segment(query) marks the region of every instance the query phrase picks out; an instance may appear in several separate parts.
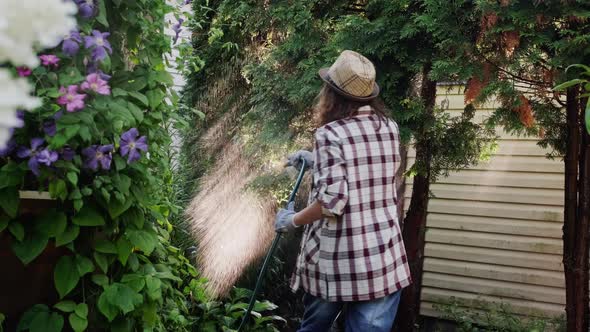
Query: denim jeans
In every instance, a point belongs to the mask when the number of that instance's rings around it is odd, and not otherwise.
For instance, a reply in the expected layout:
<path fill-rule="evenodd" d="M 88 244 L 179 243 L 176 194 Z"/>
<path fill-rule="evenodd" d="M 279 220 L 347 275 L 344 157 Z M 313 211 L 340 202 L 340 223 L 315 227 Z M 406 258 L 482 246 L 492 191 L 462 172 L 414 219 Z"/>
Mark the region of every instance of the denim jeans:
<path fill-rule="evenodd" d="M 345 332 L 352 332 L 360 331 L 365 332 L 390 332 L 399 306 L 401 291 L 398 291 L 385 297 L 369 301 L 349 302 L 328 302 L 322 299 L 306 293 L 303 298 L 305 309 L 303 320 L 300 328 L 297 332 L 328 332 L 339 313 L 343 310 L 345 321 Z"/>

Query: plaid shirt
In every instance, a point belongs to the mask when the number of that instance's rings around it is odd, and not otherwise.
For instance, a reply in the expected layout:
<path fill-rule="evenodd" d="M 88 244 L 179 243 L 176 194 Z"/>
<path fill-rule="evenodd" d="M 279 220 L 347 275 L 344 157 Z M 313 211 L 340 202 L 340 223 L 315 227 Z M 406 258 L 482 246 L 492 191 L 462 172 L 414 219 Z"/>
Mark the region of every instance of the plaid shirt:
<path fill-rule="evenodd" d="M 374 113 L 331 122 L 316 130 L 315 139 L 313 179 L 314 186 L 309 201 L 318 200 L 322 204 L 323 215 L 321 219 L 306 226 L 291 286 L 294 292 L 301 286 L 306 292 L 329 301 L 366 301 L 386 296 L 409 285 L 411 279 L 398 219 L 395 174 L 399 164 L 399 131 L 396 123 L 390 120 L 382 123 L 378 131 L 379 120 Z"/>

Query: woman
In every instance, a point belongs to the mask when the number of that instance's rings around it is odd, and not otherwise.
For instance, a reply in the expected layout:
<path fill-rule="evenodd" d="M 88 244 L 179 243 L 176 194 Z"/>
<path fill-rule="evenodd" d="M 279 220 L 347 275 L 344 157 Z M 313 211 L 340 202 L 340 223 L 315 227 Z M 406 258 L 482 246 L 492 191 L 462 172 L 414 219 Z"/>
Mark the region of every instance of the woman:
<path fill-rule="evenodd" d="M 299 151 L 289 157 L 291 165 L 298 166 L 301 157 L 313 168 L 313 188 L 309 206 L 296 214 L 292 206 L 278 211 L 275 223 L 276 230 L 284 232 L 305 225 L 301 248 L 291 286 L 295 292 L 301 285 L 305 292 L 304 301 L 305 311 L 300 331 L 320 332 L 329 330 L 334 320 L 344 307 L 346 331 L 390 331 L 396 314 L 402 288 L 408 286 L 411 281 L 398 218 L 395 175 L 399 165 L 399 134 L 397 124 L 385 115 L 383 104 L 378 100 L 379 88 L 375 81 L 375 68 L 367 58 L 353 51 L 343 51 L 330 68 L 320 70 L 319 74 L 325 84 L 320 93 L 316 108 L 321 126 L 316 130 L 314 152 Z"/>

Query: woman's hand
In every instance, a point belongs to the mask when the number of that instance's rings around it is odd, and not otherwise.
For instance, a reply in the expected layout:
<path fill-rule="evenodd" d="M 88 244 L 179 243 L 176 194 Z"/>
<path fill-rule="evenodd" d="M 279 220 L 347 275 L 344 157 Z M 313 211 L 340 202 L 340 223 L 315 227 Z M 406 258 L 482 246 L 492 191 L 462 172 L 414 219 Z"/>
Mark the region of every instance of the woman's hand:
<path fill-rule="evenodd" d="M 280 209 L 277 214 L 275 220 L 275 231 L 281 233 L 290 231 L 294 229 L 299 226 L 294 224 L 294 216 L 296 213 L 294 210 L 294 202 L 289 202 L 287 209 Z"/>

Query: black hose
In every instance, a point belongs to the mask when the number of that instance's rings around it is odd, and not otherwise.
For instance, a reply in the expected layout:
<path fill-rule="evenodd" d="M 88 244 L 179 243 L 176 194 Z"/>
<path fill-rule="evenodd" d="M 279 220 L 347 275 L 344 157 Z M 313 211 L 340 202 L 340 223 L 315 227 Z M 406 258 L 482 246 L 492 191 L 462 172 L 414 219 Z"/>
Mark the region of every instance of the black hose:
<path fill-rule="evenodd" d="M 282 232 L 277 232 L 275 237 L 267 254 L 265 258 L 259 273 L 257 279 L 253 293 L 252 293 L 248 307 L 237 331 L 240 332 L 245 327 L 247 323 L 252 310 L 254 306 L 256 301 L 256 297 L 259 291 L 270 260 L 277 248 L 282 235 Z M 294 201 L 298 190 L 302 181 L 306 168 L 306 163 L 304 158 L 301 158 L 301 168 L 298 177 L 291 193 L 287 202 L 287 206 Z"/>

